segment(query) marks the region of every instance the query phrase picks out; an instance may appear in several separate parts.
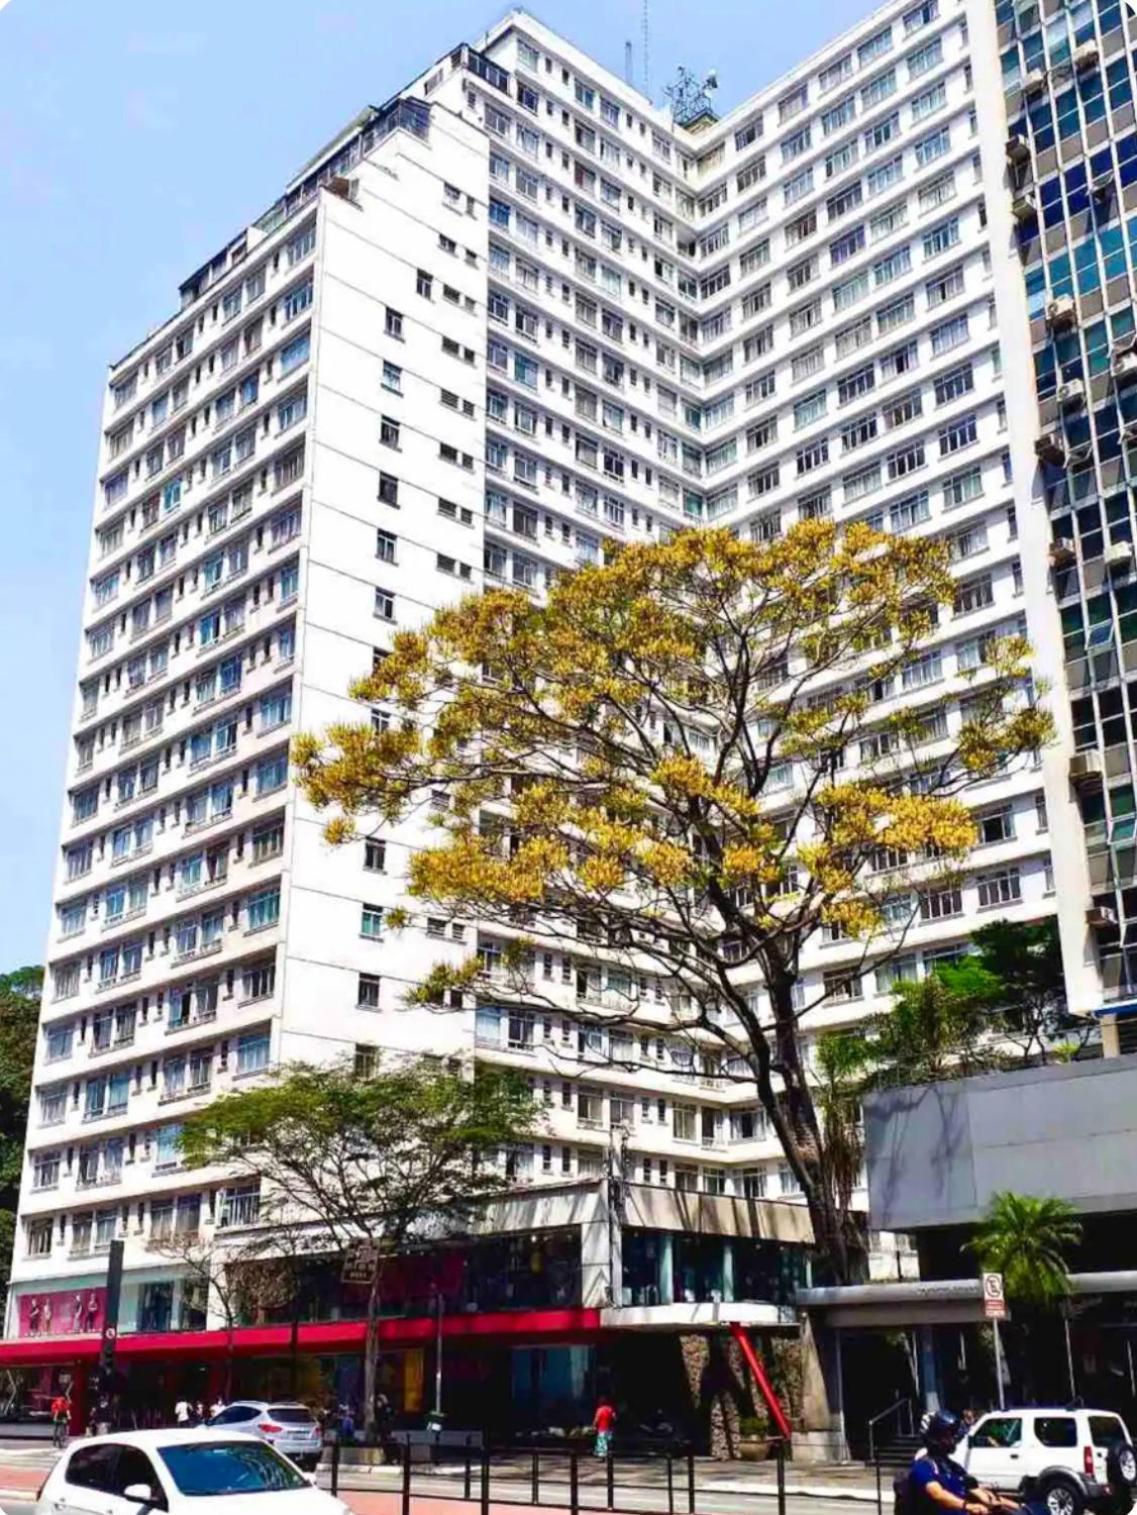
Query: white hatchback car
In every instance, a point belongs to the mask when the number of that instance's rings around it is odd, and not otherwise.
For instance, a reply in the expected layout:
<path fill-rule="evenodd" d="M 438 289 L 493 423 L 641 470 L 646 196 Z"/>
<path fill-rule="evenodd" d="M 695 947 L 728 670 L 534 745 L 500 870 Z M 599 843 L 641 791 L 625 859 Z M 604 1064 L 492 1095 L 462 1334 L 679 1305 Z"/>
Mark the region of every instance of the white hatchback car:
<path fill-rule="evenodd" d="M 196 1429 L 126 1432 L 77 1441 L 63 1453 L 37 1495 L 36 1515 L 144 1515 L 150 1511 L 164 1511 L 171 1515 L 312 1515 L 349 1515 L 344 1503 L 319 1489 L 293 1463 L 259 1438 L 232 1433 L 205 1433 Z"/>
<path fill-rule="evenodd" d="M 992 1412 L 979 1419 L 955 1454 L 968 1472 L 981 1483 L 1004 1491 L 1024 1491 L 1046 1503 L 1048 1515 L 1081 1515 L 1089 1509 L 1096 1515 L 1129 1515 L 1137 1482 L 1137 1461 L 1127 1427 L 1118 1415 L 1110 1411 L 1081 1408 L 1033 1408 Z"/>

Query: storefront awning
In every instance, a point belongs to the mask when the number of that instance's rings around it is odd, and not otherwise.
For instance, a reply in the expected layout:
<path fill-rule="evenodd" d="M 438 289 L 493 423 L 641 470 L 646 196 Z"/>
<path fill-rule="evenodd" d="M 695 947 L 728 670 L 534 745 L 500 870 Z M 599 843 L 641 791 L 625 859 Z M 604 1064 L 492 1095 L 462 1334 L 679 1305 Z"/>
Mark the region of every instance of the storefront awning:
<path fill-rule="evenodd" d="M 116 1357 L 123 1362 L 153 1360 L 157 1357 L 215 1359 L 232 1354 L 243 1357 L 285 1355 L 292 1349 L 292 1327 L 286 1324 L 218 1330 L 125 1333 L 117 1342 Z M 601 1329 L 601 1310 L 589 1308 L 477 1313 L 443 1316 L 442 1333 L 447 1342 L 533 1339 L 540 1343 L 593 1340 Z M 0 1340 L 0 1367 L 13 1368 L 95 1361 L 100 1353 L 100 1336 L 92 1334 L 77 1336 L 37 1336 Z M 301 1353 L 318 1355 L 362 1351 L 366 1325 L 362 1320 L 300 1324 L 297 1343 Z M 438 1327 L 434 1318 L 428 1316 L 408 1319 L 384 1319 L 379 1326 L 380 1341 L 387 1348 L 422 1345 L 433 1341 Z"/>

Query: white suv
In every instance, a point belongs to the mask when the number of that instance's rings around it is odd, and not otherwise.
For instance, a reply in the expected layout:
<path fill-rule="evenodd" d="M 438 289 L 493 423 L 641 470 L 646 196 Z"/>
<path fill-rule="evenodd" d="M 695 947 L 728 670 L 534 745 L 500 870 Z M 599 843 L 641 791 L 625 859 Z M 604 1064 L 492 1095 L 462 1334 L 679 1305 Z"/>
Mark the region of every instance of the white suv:
<path fill-rule="evenodd" d="M 981 1417 L 955 1455 L 979 1483 L 1008 1491 L 1020 1491 L 1045 1503 L 1049 1515 L 1081 1515 L 1089 1509 L 1096 1515 L 1129 1515 L 1137 1482 L 1137 1460 L 1125 1423 L 1113 1412 L 1079 1408 L 1034 1408 L 994 1412 Z"/>

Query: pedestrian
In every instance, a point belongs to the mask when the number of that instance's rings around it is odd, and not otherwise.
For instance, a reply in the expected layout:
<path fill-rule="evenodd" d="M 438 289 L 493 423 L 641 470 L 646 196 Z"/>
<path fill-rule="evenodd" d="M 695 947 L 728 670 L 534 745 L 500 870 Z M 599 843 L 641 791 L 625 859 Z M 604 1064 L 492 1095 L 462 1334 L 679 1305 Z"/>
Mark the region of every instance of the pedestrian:
<path fill-rule="evenodd" d="M 388 1444 L 393 1413 L 391 1404 L 387 1395 L 380 1388 L 375 1395 L 375 1426 L 379 1444 L 383 1450 L 384 1460 L 388 1458 Z"/>
<path fill-rule="evenodd" d="M 201 1426 L 206 1419 L 204 1402 L 199 1399 L 193 1403 L 191 1414 L 191 1425 L 195 1427 Z"/>
<path fill-rule="evenodd" d="M 57 1393 L 51 1403 L 52 1439 L 53 1447 L 62 1448 L 66 1443 L 70 1417 L 70 1405 L 66 1396 L 62 1393 Z"/>
<path fill-rule="evenodd" d="M 174 1408 L 175 1424 L 182 1429 L 190 1425 L 191 1407 L 189 1401 L 183 1396 L 176 1403 Z"/>
<path fill-rule="evenodd" d="M 214 1419 L 223 1412 L 226 1407 L 225 1402 L 219 1394 L 215 1399 L 210 1408 L 210 1420 Z"/>
<path fill-rule="evenodd" d="M 617 1416 L 608 1396 L 601 1394 L 593 1421 L 593 1429 L 595 1433 L 595 1455 L 599 1458 L 606 1458 L 610 1453 L 612 1431 Z"/>

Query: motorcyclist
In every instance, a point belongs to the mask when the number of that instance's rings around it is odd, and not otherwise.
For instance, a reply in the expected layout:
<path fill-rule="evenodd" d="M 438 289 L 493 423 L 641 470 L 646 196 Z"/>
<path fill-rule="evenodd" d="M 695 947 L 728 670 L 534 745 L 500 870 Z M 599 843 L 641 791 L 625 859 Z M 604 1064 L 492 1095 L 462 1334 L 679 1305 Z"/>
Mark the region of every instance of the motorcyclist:
<path fill-rule="evenodd" d="M 925 1444 L 910 1466 L 908 1480 L 913 1508 L 926 1510 L 928 1502 L 947 1510 L 966 1511 L 973 1515 L 989 1515 L 992 1510 L 1019 1511 L 1019 1504 L 979 1485 L 951 1455 L 966 1432 L 962 1419 L 949 1411 L 937 1411 L 924 1419 Z"/>

